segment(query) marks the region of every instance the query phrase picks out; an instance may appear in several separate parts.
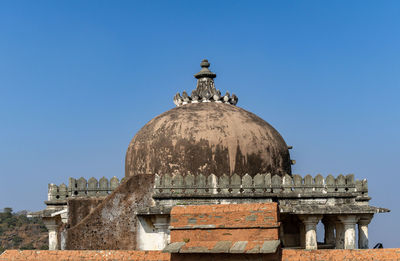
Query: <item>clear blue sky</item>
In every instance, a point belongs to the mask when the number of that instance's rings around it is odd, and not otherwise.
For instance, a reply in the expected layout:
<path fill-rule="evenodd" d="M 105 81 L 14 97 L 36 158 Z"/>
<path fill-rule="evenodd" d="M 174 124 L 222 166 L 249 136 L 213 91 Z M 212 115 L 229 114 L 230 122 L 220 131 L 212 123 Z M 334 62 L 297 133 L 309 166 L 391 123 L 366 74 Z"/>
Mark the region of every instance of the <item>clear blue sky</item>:
<path fill-rule="evenodd" d="M 17 210 L 41 210 L 47 195 L 47 184 L 67 182 L 69 177 L 124 177 L 124 156 L 130 140 L 145 123 L 157 115 L 173 107 L 172 98 L 177 91 L 192 90 L 195 86 L 194 73 L 198 72 L 201 59 L 208 58 L 217 74 L 216 85 L 221 91 L 232 91 L 240 97 L 238 105 L 255 113 L 273 125 L 282 135 L 289 145 L 293 145 L 292 158 L 298 160 L 293 171 L 302 175 L 355 173 L 357 179 L 368 178 L 372 205 L 390 208 L 392 213 L 377 215 L 370 227 L 371 243 L 383 242 L 385 247 L 400 247 L 399 202 L 400 175 L 398 169 L 400 142 L 400 1 L 112 1 L 11 1 L 0 1 L 0 208 L 9 206 Z"/>

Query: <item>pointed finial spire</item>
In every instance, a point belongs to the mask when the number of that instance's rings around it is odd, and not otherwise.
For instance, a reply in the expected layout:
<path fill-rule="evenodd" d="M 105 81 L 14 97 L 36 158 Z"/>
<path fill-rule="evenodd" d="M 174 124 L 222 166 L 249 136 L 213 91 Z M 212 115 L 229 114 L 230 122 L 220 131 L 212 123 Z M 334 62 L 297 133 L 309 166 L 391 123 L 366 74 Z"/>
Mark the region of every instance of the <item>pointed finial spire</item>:
<path fill-rule="evenodd" d="M 174 102 L 176 106 L 180 106 L 185 105 L 190 103 L 209 102 L 224 103 L 233 105 L 237 104 L 238 100 L 237 96 L 233 93 L 231 97 L 228 91 L 225 96 L 221 96 L 221 92 L 215 88 L 214 81 L 213 79 L 216 77 L 216 74 L 209 70 L 210 64 L 207 59 L 203 59 L 200 65 L 202 68 L 198 73 L 193 76 L 197 79 L 197 85 L 195 90 L 193 90 L 191 96 L 190 96 L 184 91 L 181 96 L 178 92 L 174 97 Z"/>

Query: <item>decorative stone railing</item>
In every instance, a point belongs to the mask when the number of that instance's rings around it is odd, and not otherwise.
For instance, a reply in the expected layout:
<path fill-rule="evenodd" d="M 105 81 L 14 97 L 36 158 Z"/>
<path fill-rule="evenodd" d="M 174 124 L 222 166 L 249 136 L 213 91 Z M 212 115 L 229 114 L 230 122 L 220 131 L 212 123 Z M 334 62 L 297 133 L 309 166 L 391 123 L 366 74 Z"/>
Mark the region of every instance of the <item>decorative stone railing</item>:
<path fill-rule="evenodd" d="M 190 174 L 186 175 L 156 175 L 155 180 L 154 193 L 153 197 L 157 198 L 174 197 L 239 197 L 243 196 L 258 197 L 272 197 L 276 196 L 280 197 L 291 196 L 297 197 L 306 196 L 319 196 L 323 197 L 334 196 L 368 197 L 368 189 L 367 180 L 354 180 L 354 174 L 345 175 L 339 175 L 336 178 L 329 174 L 325 179 L 321 174 L 314 177 L 310 175 L 303 177 L 299 175 L 285 175 L 283 176 L 267 174 L 258 174 L 253 177 L 247 174 L 240 176 L 236 174 L 231 176 L 223 175 L 219 177 L 213 174 L 207 176 Z"/>
<path fill-rule="evenodd" d="M 73 178 L 69 178 L 69 183 L 67 187 L 64 183 L 58 186 L 54 184 L 48 184 L 48 201 L 64 201 L 68 198 L 73 197 L 97 197 L 106 196 L 112 192 L 115 188 L 119 186 L 120 182 L 118 178 L 114 176 L 114 177 L 109 180 L 104 177 L 99 180 L 92 177 L 88 180 L 82 177 L 78 179 Z"/>

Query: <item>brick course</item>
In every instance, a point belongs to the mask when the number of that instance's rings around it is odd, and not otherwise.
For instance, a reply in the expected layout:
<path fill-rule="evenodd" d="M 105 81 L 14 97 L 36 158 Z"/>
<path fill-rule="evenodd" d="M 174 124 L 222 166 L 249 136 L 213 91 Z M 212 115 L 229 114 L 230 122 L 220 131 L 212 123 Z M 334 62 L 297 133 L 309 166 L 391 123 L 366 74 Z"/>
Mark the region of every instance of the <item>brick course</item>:
<path fill-rule="evenodd" d="M 170 254 L 157 251 L 141 251 L 119 250 L 58 250 L 54 251 L 44 250 L 23 250 L 25 251 L 17 250 L 6 250 L 0 257 L 0 261 L 20 261 L 24 260 L 47 261 L 54 261 L 75 260 L 79 261 L 88 260 L 94 261 L 99 260 L 115 260 L 148 261 L 170 261 Z"/>
<path fill-rule="evenodd" d="M 278 233 L 278 229 L 260 229 L 248 228 L 246 229 L 206 229 L 184 230 L 174 230 L 171 234 L 171 242 L 182 242 L 190 240 L 193 241 L 260 241 L 277 240 L 279 237 Z"/>
<path fill-rule="evenodd" d="M 249 204 L 209 205 L 176 206 L 171 209 L 171 243 L 185 243 L 179 247 L 179 253 L 197 252 L 198 253 L 228 253 L 233 250 L 237 253 L 250 252 L 260 252 L 264 242 L 279 241 L 279 235 L 278 208 L 276 203 L 253 203 Z M 175 245 L 171 245 L 171 251 L 176 251 Z M 276 251 L 275 245 L 274 251 Z"/>
<path fill-rule="evenodd" d="M 171 242 L 184 242 L 192 244 L 196 242 L 225 241 L 258 241 L 279 240 L 279 229 L 277 203 L 254 203 L 252 204 L 209 205 L 185 206 L 176 206 L 171 209 Z"/>
<path fill-rule="evenodd" d="M 279 255 L 280 256 L 243 254 L 231 254 L 227 255 L 215 254 L 175 254 L 176 258 L 172 258 L 174 260 L 204 260 L 208 261 L 217 260 L 232 260 L 233 256 L 237 260 L 271 260 L 290 261 L 391 261 L 400 260 L 400 248 L 392 249 L 339 250 L 301 250 L 283 249 Z M 0 257 L 0 261 L 23 261 L 21 260 L 53 261 L 76 260 L 80 261 L 93 260 L 111 260 L 152 261 L 168 261 L 172 259 L 170 254 L 159 251 L 141 251 L 119 250 L 61 250 L 55 251 L 39 250 L 6 250 Z"/>
<path fill-rule="evenodd" d="M 393 249 L 373 249 L 351 250 L 331 249 L 333 250 L 294 250 L 284 249 L 282 252 L 282 261 L 389 261 L 393 261 L 400 260 L 400 248 L 395 248 Z"/>
<path fill-rule="evenodd" d="M 217 228 L 237 228 L 256 227 L 271 228 L 279 226 L 278 218 L 277 203 L 254 203 L 252 204 L 240 204 L 218 205 L 181 206 L 174 207 L 171 211 L 171 227 L 177 227 L 194 228 L 198 226 L 203 226 L 208 225 Z"/>

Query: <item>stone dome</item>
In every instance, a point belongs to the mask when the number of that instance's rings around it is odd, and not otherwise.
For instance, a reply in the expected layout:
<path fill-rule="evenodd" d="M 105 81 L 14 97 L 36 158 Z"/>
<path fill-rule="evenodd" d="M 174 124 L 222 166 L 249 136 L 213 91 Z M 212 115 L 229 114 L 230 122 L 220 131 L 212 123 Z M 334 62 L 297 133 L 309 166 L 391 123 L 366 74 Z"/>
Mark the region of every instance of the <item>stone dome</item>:
<path fill-rule="evenodd" d="M 125 176 L 144 174 L 200 174 L 231 175 L 235 173 L 241 175 L 248 174 L 254 177 L 257 173 L 286 174 L 291 174 L 291 161 L 287 145 L 279 133 L 269 124 L 254 114 L 235 106 L 239 98 L 234 94 L 230 95 L 228 91 L 223 97 L 220 91 L 215 88 L 214 81 L 216 74 L 208 69 L 210 64 L 207 60 L 203 60 L 200 65 L 202 69 L 194 76 L 197 80 L 197 86 L 190 96 L 185 91 L 174 96 L 174 102 L 177 107 L 158 116 L 145 125 L 133 138 L 127 150 L 125 165 Z"/>
<path fill-rule="evenodd" d="M 176 173 L 209 174 L 213 173 L 218 176 L 224 174 L 231 175 L 235 173 L 243 176 L 246 172 L 252 176 L 258 173 L 291 174 L 291 163 L 287 145 L 279 133 L 269 124 L 254 114 L 231 104 L 212 102 L 200 102 L 183 105 L 170 110 L 154 118 L 141 129 L 131 141 L 126 154 L 125 176 L 141 174 L 159 174 L 159 175 Z"/>

